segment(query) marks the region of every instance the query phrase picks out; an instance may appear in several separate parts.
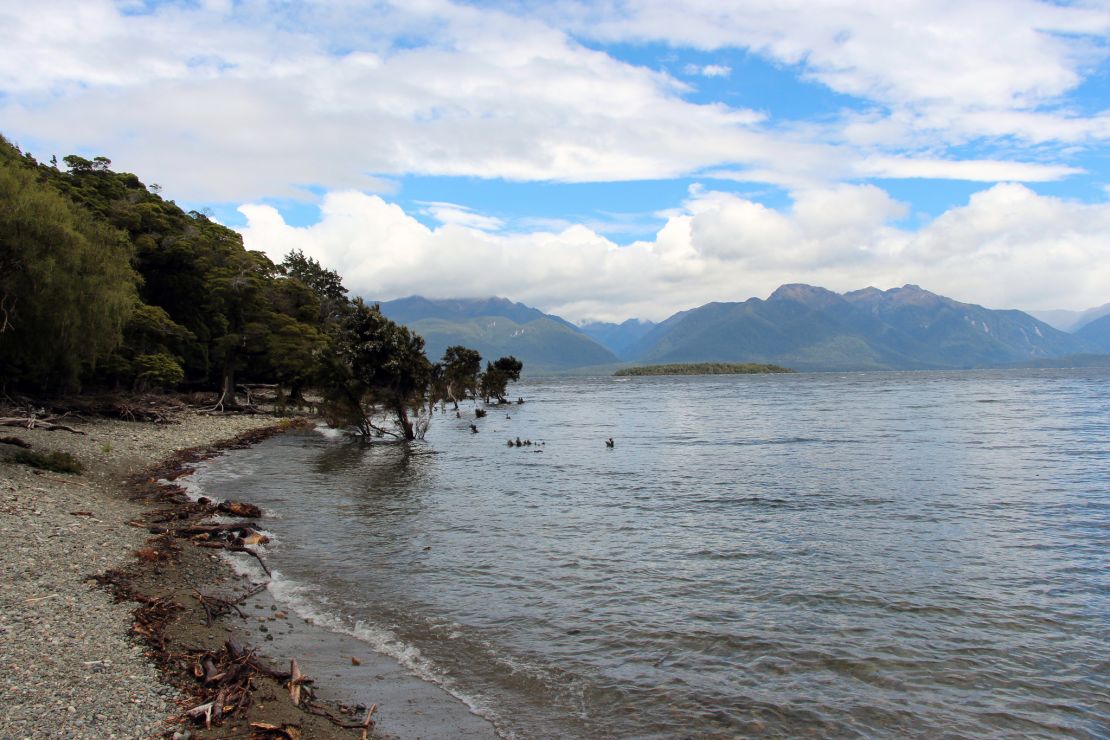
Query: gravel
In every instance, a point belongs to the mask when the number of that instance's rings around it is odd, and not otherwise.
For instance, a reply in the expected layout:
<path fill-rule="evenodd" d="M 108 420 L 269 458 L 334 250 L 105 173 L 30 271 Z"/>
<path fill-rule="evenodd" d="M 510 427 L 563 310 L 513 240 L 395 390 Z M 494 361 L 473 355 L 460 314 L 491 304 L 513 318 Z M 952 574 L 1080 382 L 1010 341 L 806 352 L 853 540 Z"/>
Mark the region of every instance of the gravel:
<path fill-rule="evenodd" d="M 109 595 L 85 578 L 123 565 L 150 535 L 126 523 L 143 513 L 141 505 L 124 498 L 121 481 L 180 449 L 215 442 L 254 428 L 272 425 L 276 419 L 266 416 L 208 416 L 186 412 L 169 425 L 107 421 L 72 423 L 88 435 L 0 427 L 0 436 L 14 435 L 32 444 L 35 451 L 66 451 L 86 465 L 84 475 L 39 473 L 10 461 L 17 447 L 0 444 L 0 666 L 3 698 L 0 702 L 0 737 L 138 738 L 159 735 L 166 729 L 165 719 L 179 711 L 173 701 L 176 691 L 160 682 L 156 669 L 144 656 L 142 646 L 129 637 L 132 604 L 113 604 Z"/>

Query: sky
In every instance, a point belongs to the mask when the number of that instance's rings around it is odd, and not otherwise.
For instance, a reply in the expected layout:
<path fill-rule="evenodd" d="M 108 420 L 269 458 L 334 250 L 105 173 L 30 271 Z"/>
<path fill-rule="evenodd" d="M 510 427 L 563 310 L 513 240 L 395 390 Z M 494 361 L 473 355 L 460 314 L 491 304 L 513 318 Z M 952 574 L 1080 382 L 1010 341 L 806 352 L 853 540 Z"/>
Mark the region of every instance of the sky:
<path fill-rule="evenodd" d="M 662 319 L 705 302 L 764 297 L 782 283 L 805 282 L 839 291 L 913 283 L 956 299 L 997 308 L 1080 310 L 1110 302 L 1110 0 L 1043 2 L 1036 0 L 656 0 L 456 2 L 265 1 L 0 0 L 0 133 L 42 161 L 72 153 L 106 156 L 187 209 L 200 210 L 241 232 L 246 246 L 278 260 L 295 248 L 339 271 L 352 293 L 368 298 L 504 296 L 574 320 Z"/>

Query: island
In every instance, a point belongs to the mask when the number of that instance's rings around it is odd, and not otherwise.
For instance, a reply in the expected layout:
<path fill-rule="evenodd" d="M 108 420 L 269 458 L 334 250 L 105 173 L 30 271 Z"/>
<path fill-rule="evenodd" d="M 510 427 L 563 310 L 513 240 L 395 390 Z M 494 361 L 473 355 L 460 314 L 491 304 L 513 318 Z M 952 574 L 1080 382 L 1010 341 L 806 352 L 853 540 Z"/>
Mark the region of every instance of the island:
<path fill-rule="evenodd" d="M 771 364 L 747 363 L 730 363 L 709 362 L 705 363 L 686 363 L 653 365 L 623 368 L 616 371 L 613 376 L 649 376 L 672 375 L 719 375 L 742 374 L 787 373 L 795 372 L 791 369 Z"/>

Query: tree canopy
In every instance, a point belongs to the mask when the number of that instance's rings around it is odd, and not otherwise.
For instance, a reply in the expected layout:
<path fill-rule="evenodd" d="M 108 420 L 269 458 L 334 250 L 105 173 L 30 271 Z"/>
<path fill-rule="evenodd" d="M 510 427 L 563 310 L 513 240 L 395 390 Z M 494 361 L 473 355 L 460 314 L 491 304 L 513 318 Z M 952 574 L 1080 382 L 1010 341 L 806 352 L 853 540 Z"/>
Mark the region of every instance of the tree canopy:
<path fill-rule="evenodd" d="M 422 337 L 386 318 L 376 306 L 350 299 L 339 274 L 297 250 L 275 265 L 264 253 L 245 249 L 240 235 L 197 211 L 187 212 L 130 173 L 113 171 L 108 157 L 65 156 L 65 169 L 37 162 L 0 137 L 0 388 L 55 395 L 87 386 L 142 390 L 186 388 L 216 391 L 222 404 L 234 404 L 238 382 L 275 383 L 297 400 L 305 387 L 320 389 L 334 418 L 368 436 L 392 434 L 409 441 L 424 434 L 433 405 L 442 399 L 495 397 L 503 401 L 507 383 L 519 378 L 522 366 L 514 357 L 501 358 L 481 372 L 481 355 L 463 346 L 450 347 L 439 364 L 427 360 Z"/>

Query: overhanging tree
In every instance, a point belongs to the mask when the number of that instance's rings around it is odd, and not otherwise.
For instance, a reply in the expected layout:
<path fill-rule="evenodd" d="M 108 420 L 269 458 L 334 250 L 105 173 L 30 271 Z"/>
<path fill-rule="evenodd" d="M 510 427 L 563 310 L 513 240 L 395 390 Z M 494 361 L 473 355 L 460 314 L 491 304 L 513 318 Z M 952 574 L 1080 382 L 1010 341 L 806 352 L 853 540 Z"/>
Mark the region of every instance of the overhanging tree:
<path fill-rule="evenodd" d="M 357 298 L 338 323 L 323 357 L 323 390 L 327 407 L 336 423 L 353 425 L 364 437 L 387 435 L 410 441 L 423 434 L 427 423 L 419 427 L 412 419 L 412 413 L 419 414 L 424 405 L 433 368 L 425 355 L 423 339 L 405 327 L 397 325 L 382 314 L 377 305 L 369 306 Z M 377 421 L 383 416 L 393 421 L 393 429 Z"/>

